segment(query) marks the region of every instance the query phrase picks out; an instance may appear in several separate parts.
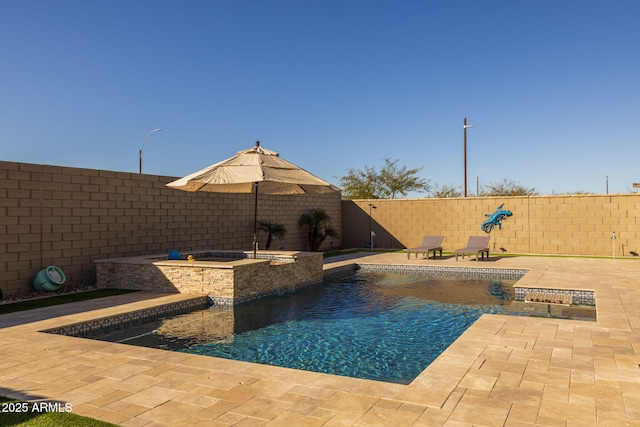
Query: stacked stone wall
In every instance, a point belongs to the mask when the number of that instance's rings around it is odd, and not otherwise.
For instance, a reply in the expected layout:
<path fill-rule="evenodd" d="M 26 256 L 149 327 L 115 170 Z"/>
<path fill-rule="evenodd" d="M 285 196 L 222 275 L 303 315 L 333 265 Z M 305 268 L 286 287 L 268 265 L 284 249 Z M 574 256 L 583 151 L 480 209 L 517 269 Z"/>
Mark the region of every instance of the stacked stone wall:
<path fill-rule="evenodd" d="M 224 262 L 153 261 L 142 257 L 132 257 L 117 259 L 97 260 L 98 287 L 103 288 L 130 289 L 157 292 L 172 292 L 206 294 L 219 304 L 236 304 L 322 282 L 323 278 L 323 258 L 321 253 L 299 252 L 295 257 L 295 261 L 261 260 L 246 259 Z"/>

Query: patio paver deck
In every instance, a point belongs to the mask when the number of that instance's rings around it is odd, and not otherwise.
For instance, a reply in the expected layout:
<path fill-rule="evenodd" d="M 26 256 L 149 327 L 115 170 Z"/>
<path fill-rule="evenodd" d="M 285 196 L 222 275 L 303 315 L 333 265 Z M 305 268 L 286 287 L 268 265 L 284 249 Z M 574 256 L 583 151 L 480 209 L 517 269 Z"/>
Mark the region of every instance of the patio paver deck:
<path fill-rule="evenodd" d="M 409 385 L 391 384 L 112 343 L 41 333 L 45 329 L 189 297 L 181 294 L 150 294 L 138 293 L 0 316 L 0 394 L 23 399 L 49 399 L 71 403 L 75 413 L 127 426 L 433 426 L 442 425 L 513 426 L 640 425 L 640 262 L 628 259 L 611 259 L 491 256 L 487 262 L 456 261 L 451 257 L 433 260 L 407 259 L 403 253 L 357 254 L 356 262 L 528 269 L 529 273 L 518 283 L 524 286 L 595 290 L 598 322 L 491 315 L 484 315 L 448 349 Z M 354 262 L 348 259 L 328 259 L 327 265 Z"/>

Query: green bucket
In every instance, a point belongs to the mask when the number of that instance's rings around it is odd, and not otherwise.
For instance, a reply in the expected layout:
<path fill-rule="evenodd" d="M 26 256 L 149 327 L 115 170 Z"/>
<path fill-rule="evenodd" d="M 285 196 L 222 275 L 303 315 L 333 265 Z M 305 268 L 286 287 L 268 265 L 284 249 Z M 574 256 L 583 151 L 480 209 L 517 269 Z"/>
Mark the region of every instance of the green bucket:
<path fill-rule="evenodd" d="M 34 279 L 33 284 L 33 288 L 37 291 L 57 291 L 62 285 L 66 281 L 66 277 L 63 271 L 59 268 L 55 266 L 49 266 L 38 273 Z"/>

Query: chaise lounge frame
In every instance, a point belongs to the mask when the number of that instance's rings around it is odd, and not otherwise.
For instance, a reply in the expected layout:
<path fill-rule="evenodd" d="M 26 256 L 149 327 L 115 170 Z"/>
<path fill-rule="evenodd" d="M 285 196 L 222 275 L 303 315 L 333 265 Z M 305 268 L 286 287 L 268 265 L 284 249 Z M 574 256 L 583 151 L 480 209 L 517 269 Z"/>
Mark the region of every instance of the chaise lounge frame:
<path fill-rule="evenodd" d="M 427 260 L 429 257 L 429 252 L 433 250 L 433 258 L 436 259 L 436 252 L 440 252 L 440 257 L 442 257 L 442 243 L 444 236 L 427 235 L 424 236 L 421 244 L 417 247 L 407 249 L 407 258 L 410 259 L 410 255 L 412 252 L 416 254 L 415 257 L 417 258 L 419 252 L 425 254 Z"/>
<path fill-rule="evenodd" d="M 463 260 L 466 253 L 470 258 L 472 254 L 476 254 L 476 260 L 477 262 L 481 256 L 484 261 L 485 253 L 488 259 L 489 255 L 489 244 L 490 236 L 471 236 L 468 240 L 466 247 L 459 249 L 455 249 L 455 254 L 456 262 L 458 259 L 458 255 L 462 255 Z"/>

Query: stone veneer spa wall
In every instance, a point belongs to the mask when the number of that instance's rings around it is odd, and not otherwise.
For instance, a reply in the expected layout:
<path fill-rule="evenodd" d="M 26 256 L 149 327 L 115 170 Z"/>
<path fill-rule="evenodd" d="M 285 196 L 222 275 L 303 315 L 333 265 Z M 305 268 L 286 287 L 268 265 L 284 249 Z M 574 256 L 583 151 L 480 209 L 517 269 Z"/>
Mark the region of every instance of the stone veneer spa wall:
<path fill-rule="evenodd" d="M 312 284 L 321 282 L 323 278 L 323 260 L 322 253 L 283 251 L 279 252 L 259 251 L 257 259 L 249 258 L 247 252 L 217 251 L 206 251 L 192 254 L 192 262 L 186 259 L 168 260 L 166 256 L 158 255 L 100 260 L 96 261 L 97 269 L 97 284 L 99 288 L 112 288 L 141 290 L 159 292 L 176 292 L 208 295 L 215 303 L 229 305 L 236 304 Z"/>

